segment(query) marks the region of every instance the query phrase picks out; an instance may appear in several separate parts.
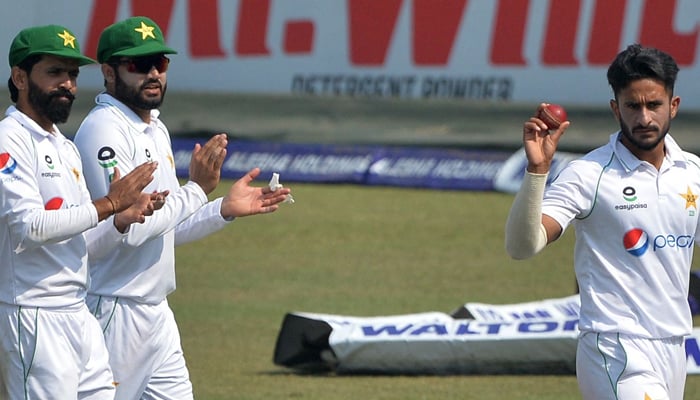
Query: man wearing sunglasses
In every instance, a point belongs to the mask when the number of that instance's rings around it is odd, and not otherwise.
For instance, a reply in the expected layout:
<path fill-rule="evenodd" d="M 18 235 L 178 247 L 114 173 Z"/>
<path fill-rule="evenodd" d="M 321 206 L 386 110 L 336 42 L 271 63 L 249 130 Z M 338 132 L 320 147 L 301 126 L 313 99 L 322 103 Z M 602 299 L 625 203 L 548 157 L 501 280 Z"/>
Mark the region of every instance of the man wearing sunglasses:
<path fill-rule="evenodd" d="M 222 228 L 236 217 L 273 212 L 290 193 L 289 189 L 272 190 L 249 185 L 261 172 L 256 167 L 233 184 L 224 197 L 209 201 L 207 197 L 219 183 L 221 167 L 226 154 L 227 138 L 225 134 L 215 135 L 203 145 L 195 145 L 189 169 L 189 181 L 181 186 L 176 175 L 169 132 L 159 117 L 158 107 L 162 104 L 167 88 L 168 55 L 177 53 L 165 44 L 161 30 L 150 18 L 132 17 L 107 27 L 100 36 L 97 56 L 101 66 L 106 90 L 95 98 L 97 104 L 82 123 L 74 139 L 83 158 L 87 185 L 94 199 L 104 195 L 115 167 L 126 172 L 146 160 L 160 161 L 160 166 L 148 188 L 152 191 L 169 191 L 168 200 L 162 210 L 142 225 L 132 227 L 119 247 L 100 260 L 90 264 L 91 285 L 87 300 L 91 310 L 102 324 L 117 388 L 116 399 L 160 398 L 177 399 L 192 399 L 193 395 L 174 316 L 167 303 L 167 295 L 175 289 L 174 246 L 198 239 Z"/>

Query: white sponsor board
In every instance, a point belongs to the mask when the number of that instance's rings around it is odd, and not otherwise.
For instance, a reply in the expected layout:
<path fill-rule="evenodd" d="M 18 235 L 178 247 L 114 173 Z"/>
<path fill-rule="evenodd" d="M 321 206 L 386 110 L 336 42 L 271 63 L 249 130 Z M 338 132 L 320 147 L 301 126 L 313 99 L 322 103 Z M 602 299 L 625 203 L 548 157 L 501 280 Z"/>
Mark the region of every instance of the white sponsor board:
<path fill-rule="evenodd" d="M 484 373 L 571 374 L 575 373 L 575 362 L 580 304 L 579 295 L 525 303 L 501 305 L 478 303 L 467 303 L 450 315 L 438 312 L 372 317 L 360 317 L 312 313 L 291 313 L 286 316 L 275 348 L 275 363 L 290 367 L 326 367 L 340 373 L 421 374 L 479 374 Z M 688 374 L 700 374 L 700 329 L 696 328 L 686 340 Z M 455 318 L 456 314 L 468 315 L 472 318 Z"/>
<path fill-rule="evenodd" d="M 298 312 L 297 316 L 328 323 L 333 328 L 328 339 L 329 351 L 325 353 L 324 359 L 337 373 L 423 374 L 536 373 L 567 374 L 574 373 L 577 330 L 577 319 L 561 320 L 552 319 L 532 321 L 479 321 L 467 319 L 456 319 L 447 314 L 434 312 L 404 315 L 360 318 Z"/>
<path fill-rule="evenodd" d="M 604 74 L 614 55 L 630 43 L 639 42 L 661 48 L 675 56 L 682 69 L 677 88 L 685 109 L 700 109 L 700 89 L 698 51 L 700 2 L 693 0 L 646 1 L 642 0 L 602 1 L 598 0 L 564 1 L 540 0 L 504 1 L 482 0 L 253 0 L 208 1 L 178 0 L 159 2 L 121 0 L 24 0 L 5 3 L 0 18 L 0 53 L 7 54 L 10 40 L 19 30 L 31 24 L 59 23 L 72 28 L 88 55 L 95 55 L 99 32 L 112 22 L 133 15 L 148 15 L 161 25 L 171 46 L 179 50 L 169 70 L 171 89 L 181 90 L 358 96 L 365 97 L 447 98 L 538 103 L 544 100 L 566 104 L 584 104 L 605 107 L 611 95 Z M 102 81 L 97 66 L 88 66 L 81 75 L 80 85 L 86 88 L 101 89 Z"/>
<path fill-rule="evenodd" d="M 514 321 L 557 319 L 562 319 L 566 320 L 579 318 L 580 306 L 580 295 L 572 295 L 572 296 L 556 299 L 514 304 L 498 305 L 474 302 L 467 303 L 463 306 L 475 320 L 485 322 Z"/>

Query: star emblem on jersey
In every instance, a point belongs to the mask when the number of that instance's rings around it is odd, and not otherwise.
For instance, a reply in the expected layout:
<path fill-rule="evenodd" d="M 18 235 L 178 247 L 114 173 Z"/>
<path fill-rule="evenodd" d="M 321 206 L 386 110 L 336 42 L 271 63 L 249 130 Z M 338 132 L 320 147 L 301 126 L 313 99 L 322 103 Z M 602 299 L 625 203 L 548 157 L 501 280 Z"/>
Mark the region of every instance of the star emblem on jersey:
<path fill-rule="evenodd" d="M 149 37 L 156 39 L 156 37 L 154 33 L 153 32 L 155 28 L 155 27 L 150 26 L 146 25 L 142 20 L 141 22 L 141 26 L 138 28 L 133 29 L 137 32 L 141 33 L 142 39 L 142 40 L 146 40 Z"/>
<path fill-rule="evenodd" d="M 75 39 L 77 39 L 66 30 L 64 30 L 63 33 L 58 34 L 58 38 L 59 37 L 64 40 L 63 45 L 63 46 L 67 47 L 69 46 L 74 49 L 75 49 Z"/>
<path fill-rule="evenodd" d="M 696 209 L 697 209 L 697 205 L 696 200 L 697 200 L 699 196 L 694 194 L 691 190 L 689 186 L 686 193 L 685 194 L 681 193 L 680 196 L 684 198 L 686 201 L 685 209 L 692 207 Z"/>

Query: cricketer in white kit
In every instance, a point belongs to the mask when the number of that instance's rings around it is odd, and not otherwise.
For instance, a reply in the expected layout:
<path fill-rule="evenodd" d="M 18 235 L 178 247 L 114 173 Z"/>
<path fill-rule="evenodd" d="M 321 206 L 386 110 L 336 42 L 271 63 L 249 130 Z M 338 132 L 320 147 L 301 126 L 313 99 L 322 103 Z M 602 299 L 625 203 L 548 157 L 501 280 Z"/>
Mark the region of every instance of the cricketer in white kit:
<path fill-rule="evenodd" d="M 83 159 L 87 184 L 93 199 L 104 195 L 115 167 L 126 172 L 145 161 L 158 161 L 160 166 L 147 190 L 170 192 L 168 200 L 162 209 L 143 224 L 131 228 L 117 249 L 90 264 L 91 283 L 88 296 L 88 305 L 102 325 L 117 388 L 116 399 L 192 399 L 193 393 L 175 319 L 167 301 L 167 295 L 176 289 L 174 246 L 201 238 L 224 227 L 236 217 L 273 212 L 289 193 L 289 189 L 272 190 L 248 185 L 261 173 L 256 168 L 232 185 L 226 196 L 209 201 L 208 196 L 219 183 L 220 171 L 226 152 L 227 139 L 225 134 L 216 135 L 202 146 L 196 144 L 190 164 L 190 180 L 181 186 L 176 173 L 169 132 L 159 118 L 158 108 L 163 101 L 167 86 L 168 55 L 176 51 L 166 46 L 160 28 L 147 17 L 132 17 L 107 27 L 101 35 L 98 45 L 98 55 L 107 89 L 96 97 L 96 105 L 82 123 L 74 139 Z"/>
<path fill-rule="evenodd" d="M 66 122 L 76 90 L 79 66 L 95 62 L 81 54 L 74 35 L 62 26 L 48 25 L 23 29 L 13 40 L 10 50 L 11 79 L 8 84 L 15 106 L 10 106 L 0 124 L 0 268 L 0 398 L 15 399 L 112 399 L 115 392 L 107 351 L 99 325 L 85 305 L 88 282 L 87 260 L 96 248 L 115 247 L 114 241 L 102 242 L 103 237 L 121 235 L 117 229 L 127 229 L 129 221 L 120 226 L 112 215 L 125 209 L 141 196 L 141 191 L 150 180 L 156 164 L 141 166 L 134 174 L 115 181 L 101 197 L 91 201 L 82 172 L 81 158 L 74 144 L 63 135 L 55 124 Z M 136 222 L 146 215 L 146 205 L 134 214 Z"/>
<path fill-rule="evenodd" d="M 621 127 L 607 143 L 566 166 L 547 188 L 546 180 L 557 144 L 571 122 L 565 122 L 555 131 L 549 131 L 539 118 L 531 117 L 523 126 L 523 140 L 528 160 L 523 184 L 515 199 L 506 223 L 506 250 L 515 259 L 530 257 L 558 238 L 570 224 L 575 230 L 574 268 L 581 295 L 580 332 L 576 358 L 579 387 L 585 400 L 679 400 L 683 398 L 686 375 L 684 336 L 691 334 L 692 322 L 688 298 L 690 270 L 694 247 L 700 237 L 700 222 L 697 199 L 700 194 L 700 158 L 682 150 L 668 133 L 680 103 L 673 90 L 679 68 L 670 55 L 659 50 L 634 44 L 619 53 L 608 69 L 607 77 L 614 94 L 610 106 Z"/>

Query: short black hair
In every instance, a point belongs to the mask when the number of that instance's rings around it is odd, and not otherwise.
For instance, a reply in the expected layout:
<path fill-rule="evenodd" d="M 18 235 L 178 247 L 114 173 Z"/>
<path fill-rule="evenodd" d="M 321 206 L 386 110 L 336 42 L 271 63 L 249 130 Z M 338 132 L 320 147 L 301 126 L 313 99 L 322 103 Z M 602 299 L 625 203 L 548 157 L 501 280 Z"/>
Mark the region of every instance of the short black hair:
<path fill-rule="evenodd" d="M 33 67 L 36 64 L 42 59 L 43 55 L 41 54 L 35 54 L 27 57 L 17 65 L 21 69 L 25 71 L 30 74 Z M 12 81 L 11 76 L 8 80 L 8 87 L 10 94 L 11 102 L 16 103 L 18 99 L 19 91 L 18 89 Z"/>
<path fill-rule="evenodd" d="M 658 49 L 651 47 L 646 47 L 639 44 L 632 44 L 618 54 L 609 67 L 607 74 L 607 78 L 610 85 L 616 98 L 619 92 L 628 87 L 631 82 L 642 79 L 652 79 L 661 82 L 664 86 L 669 95 L 673 95 L 675 83 L 679 69 L 677 64 L 672 56 Z"/>

